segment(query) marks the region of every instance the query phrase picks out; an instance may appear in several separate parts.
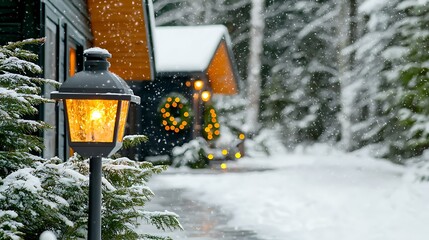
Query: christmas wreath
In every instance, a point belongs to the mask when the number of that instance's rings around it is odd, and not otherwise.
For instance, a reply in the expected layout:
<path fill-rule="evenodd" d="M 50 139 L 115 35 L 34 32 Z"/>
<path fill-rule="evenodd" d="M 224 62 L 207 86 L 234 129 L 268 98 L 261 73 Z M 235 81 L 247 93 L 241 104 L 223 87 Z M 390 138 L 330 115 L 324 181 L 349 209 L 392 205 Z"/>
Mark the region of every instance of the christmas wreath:
<path fill-rule="evenodd" d="M 192 116 L 191 107 L 189 104 L 187 99 L 182 95 L 177 93 L 171 93 L 162 100 L 160 106 L 159 111 L 161 115 L 161 123 L 166 131 L 172 131 L 178 133 L 183 130 L 188 128 L 191 121 L 191 114 Z"/>
<path fill-rule="evenodd" d="M 216 109 L 213 106 L 208 104 L 209 105 L 205 105 L 204 109 L 203 118 L 204 122 L 203 129 L 203 135 L 205 139 L 210 141 L 212 140 L 216 140 L 220 135 L 220 125 L 218 121 Z"/>

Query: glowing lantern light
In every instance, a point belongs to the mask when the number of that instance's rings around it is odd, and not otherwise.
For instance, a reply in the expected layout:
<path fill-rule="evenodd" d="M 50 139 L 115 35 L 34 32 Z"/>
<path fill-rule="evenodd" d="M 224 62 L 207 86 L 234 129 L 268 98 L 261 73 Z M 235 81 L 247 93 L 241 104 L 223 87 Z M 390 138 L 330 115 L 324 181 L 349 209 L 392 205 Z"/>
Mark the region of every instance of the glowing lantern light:
<path fill-rule="evenodd" d="M 208 91 L 203 91 L 201 94 L 201 99 L 205 102 L 209 101 L 211 97 L 211 93 Z"/>
<path fill-rule="evenodd" d="M 198 91 L 202 90 L 204 86 L 204 82 L 201 80 L 196 80 L 194 83 L 194 89 Z"/>
<path fill-rule="evenodd" d="M 84 53 L 86 58 L 84 71 L 79 72 L 62 84 L 59 90 L 51 93 L 51 98 L 56 99 L 63 99 L 65 104 L 65 110 L 70 147 L 84 157 L 96 157 L 109 156 L 117 151 L 122 145 L 122 140 L 124 133 L 130 102 L 136 103 L 140 103 L 140 98 L 135 96 L 125 81 L 108 71 L 109 63 L 106 59 L 112 56 L 107 51 L 100 49 L 93 49 Z"/>
<path fill-rule="evenodd" d="M 237 152 L 235 155 L 236 160 L 237 159 L 240 159 L 242 156 L 240 152 Z"/>
<path fill-rule="evenodd" d="M 220 166 L 220 167 L 222 170 L 226 170 L 227 168 L 227 164 L 226 163 L 222 163 Z"/>
<path fill-rule="evenodd" d="M 214 155 L 212 154 L 208 154 L 208 156 L 207 156 L 209 160 L 213 160 L 214 159 Z"/>

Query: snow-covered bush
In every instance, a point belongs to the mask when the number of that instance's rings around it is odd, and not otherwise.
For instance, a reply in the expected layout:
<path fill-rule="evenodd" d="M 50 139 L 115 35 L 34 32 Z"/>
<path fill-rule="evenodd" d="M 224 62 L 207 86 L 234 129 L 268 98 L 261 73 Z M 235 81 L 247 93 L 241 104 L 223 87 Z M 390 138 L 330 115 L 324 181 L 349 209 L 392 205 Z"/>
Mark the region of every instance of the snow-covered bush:
<path fill-rule="evenodd" d="M 51 127 L 40 121 L 26 120 L 37 114 L 37 106 L 41 103 L 51 101 L 40 96 L 42 84 L 58 84 L 53 81 L 35 77 L 41 74 L 41 68 L 32 62 L 37 60 L 37 55 L 23 49 L 27 45 L 43 43 L 43 39 L 32 39 L 0 47 L 0 235 L 0 239 L 38 239 L 41 234 L 47 230 L 55 234 L 58 239 L 85 239 L 87 229 L 88 179 L 89 167 L 88 160 L 81 159 L 76 155 L 65 162 L 58 158 L 44 159 L 36 155 L 43 147 L 43 143 L 38 136 L 38 132 Z M 165 167 L 157 166 L 144 162 L 136 162 L 126 158 L 117 159 L 103 159 L 103 171 L 104 175 L 103 184 L 102 235 L 103 239 L 162 239 L 154 236 L 140 235 L 134 231 L 141 218 L 161 229 L 172 229 L 181 228 L 177 215 L 167 212 L 147 212 L 143 210 L 144 204 L 154 195 L 146 185 L 150 175 L 163 171 Z"/>
<path fill-rule="evenodd" d="M 192 168 L 203 168 L 208 166 L 209 161 L 207 157 L 208 144 L 205 139 L 201 138 L 197 138 L 181 146 L 178 146 L 172 149 L 172 166 L 178 167 L 183 166 L 188 166 Z"/>

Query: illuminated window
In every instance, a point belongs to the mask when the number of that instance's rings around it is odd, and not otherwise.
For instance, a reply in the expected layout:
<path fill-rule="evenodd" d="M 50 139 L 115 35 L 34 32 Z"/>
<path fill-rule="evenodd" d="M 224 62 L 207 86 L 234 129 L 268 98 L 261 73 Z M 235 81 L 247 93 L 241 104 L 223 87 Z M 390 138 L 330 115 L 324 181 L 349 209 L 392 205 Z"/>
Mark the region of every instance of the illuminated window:
<path fill-rule="evenodd" d="M 77 64 L 76 49 L 72 47 L 70 48 L 69 49 L 69 75 L 70 77 L 74 76 L 77 70 Z"/>

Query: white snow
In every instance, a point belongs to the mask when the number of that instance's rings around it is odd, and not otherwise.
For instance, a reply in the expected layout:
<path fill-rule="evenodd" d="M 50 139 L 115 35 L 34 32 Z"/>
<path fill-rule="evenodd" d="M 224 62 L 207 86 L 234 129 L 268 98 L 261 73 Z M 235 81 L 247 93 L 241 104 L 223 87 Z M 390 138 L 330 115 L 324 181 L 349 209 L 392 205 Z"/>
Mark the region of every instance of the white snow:
<path fill-rule="evenodd" d="M 57 240 L 57 239 L 54 233 L 50 231 L 44 231 L 40 236 L 39 240 Z"/>
<path fill-rule="evenodd" d="M 108 50 L 98 47 L 91 47 L 93 48 L 86 49 L 84 52 L 84 54 L 90 54 L 90 53 L 94 54 L 98 54 L 111 55 Z"/>
<path fill-rule="evenodd" d="M 192 170 L 179 174 L 170 168 L 170 173 L 155 177 L 150 184 L 156 195 L 157 189 L 182 188 L 189 192 L 189 196 L 194 199 L 218 206 L 224 211 L 233 215 L 232 219 L 225 224 L 229 227 L 256 231 L 261 239 L 326 240 L 338 239 L 345 240 L 402 240 L 406 239 L 419 240 L 428 240 L 429 232 L 427 225 L 429 221 L 429 183 L 415 181 L 414 175 L 405 167 L 395 165 L 383 160 L 374 159 L 362 154 L 347 154 L 330 149 L 309 147 L 293 153 L 287 153 L 267 158 L 263 157 L 256 159 L 246 158 L 234 163 L 229 163 L 229 170 L 219 174 L 207 174 L 207 169 L 200 172 Z M 241 169 L 254 170 L 246 172 L 237 171 Z"/>
<path fill-rule="evenodd" d="M 361 4 L 359 8 L 359 11 L 362 13 L 368 13 L 375 12 L 380 10 L 387 5 L 388 5 L 390 0 L 367 0 Z"/>
<path fill-rule="evenodd" d="M 0 192 L 4 192 L 8 189 L 15 189 L 13 188 L 25 190 L 33 193 L 37 193 L 38 191 L 42 190 L 40 179 L 33 175 L 34 169 L 30 168 L 24 168 L 16 171 L 7 176 L 4 180 L 3 178 L 3 183 L 0 187 Z"/>
<path fill-rule="evenodd" d="M 156 65 L 157 72 L 180 72 L 205 71 L 208 67 L 211 60 L 221 40 L 225 39 L 229 44 L 230 40 L 226 27 L 222 25 L 217 25 L 201 26 L 182 26 L 160 27 L 155 28 L 154 40 Z"/>
<path fill-rule="evenodd" d="M 408 1 L 403 1 L 396 7 L 399 9 L 405 9 L 409 7 L 418 6 L 424 6 L 429 3 L 429 0 L 406 0 Z"/>

